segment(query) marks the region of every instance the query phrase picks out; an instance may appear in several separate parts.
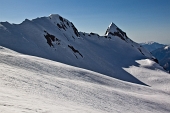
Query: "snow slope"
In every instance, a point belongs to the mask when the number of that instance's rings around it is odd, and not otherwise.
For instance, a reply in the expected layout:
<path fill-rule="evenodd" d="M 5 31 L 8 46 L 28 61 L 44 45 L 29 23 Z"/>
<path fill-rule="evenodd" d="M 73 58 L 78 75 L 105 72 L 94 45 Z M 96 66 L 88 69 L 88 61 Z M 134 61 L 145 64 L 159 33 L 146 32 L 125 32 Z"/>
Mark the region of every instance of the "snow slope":
<path fill-rule="evenodd" d="M 25 55 L 15 52 L 4 47 L 0 47 L 0 113 L 19 113 L 23 112 L 32 113 L 77 113 L 81 112 L 84 113 L 149 113 L 170 113 L 170 93 L 169 82 L 167 82 L 170 78 L 169 74 L 165 73 L 159 65 L 149 59 L 145 59 L 136 61 L 139 65 L 127 67 L 123 69 L 132 74 L 142 81 L 150 86 L 146 86 L 123 81 L 104 75 L 91 71 L 71 66 L 57 62 L 33 56 Z M 162 76 L 161 81 L 158 77 Z"/>
<path fill-rule="evenodd" d="M 67 64 L 78 67 L 94 71 L 103 74 L 122 80 L 139 84 L 146 85 L 127 72 L 123 69 L 132 65 L 137 65 L 136 60 L 144 59 L 148 58 L 154 60 L 154 57 L 146 50 L 138 44 L 133 41 L 127 37 L 126 33 L 116 26 L 115 24 L 111 23 L 106 32 L 105 36 L 100 36 L 95 33 L 89 33 L 79 32 L 72 22 L 71 22 L 57 14 L 53 14 L 47 17 L 42 17 L 31 20 L 27 19 L 20 24 L 11 24 L 7 22 L 0 22 L 0 45 L 24 54 L 36 56 Z"/>
<path fill-rule="evenodd" d="M 165 47 L 166 45 L 155 42 L 151 41 L 143 43 L 139 43 L 145 48 L 151 52 L 159 48 Z"/>
<path fill-rule="evenodd" d="M 136 61 L 139 65 L 137 66 L 131 66 L 128 68 L 124 68 L 125 70 L 143 82 L 147 84 L 147 85 L 152 87 L 156 89 L 160 89 L 165 91 L 169 93 L 170 93 L 170 88 L 167 86 L 170 86 L 170 75 L 166 72 L 165 71 L 160 65 L 148 59 L 145 59 Z"/>

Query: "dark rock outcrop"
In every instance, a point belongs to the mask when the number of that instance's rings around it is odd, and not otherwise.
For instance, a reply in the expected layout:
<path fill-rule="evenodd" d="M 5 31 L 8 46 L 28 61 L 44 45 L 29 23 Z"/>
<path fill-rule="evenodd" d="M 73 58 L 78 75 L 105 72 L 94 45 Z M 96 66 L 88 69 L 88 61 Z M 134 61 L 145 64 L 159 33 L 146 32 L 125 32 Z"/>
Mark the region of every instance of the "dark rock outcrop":
<path fill-rule="evenodd" d="M 53 47 L 55 46 L 51 43 L 56 41 L 56 44 L 60 45 L 60 40 L 53 35 L 49 34 L 48 32 L 44 30 L 44 32 L 47 34 L 43 36 L 46 38 L 47 42 L 51 48 L 52 45 Z"/>
<path fill-rule="evenodd" d="M 71 22 L 73 30 L 76 36 L 79 37 L 80 37 L 80 35 L 78 31 L 74 25 L 73 26 L 73 22 L 72 24 Z"/>
<path fill-rule="evenodd" d="M 68 46 L 74 53 L 78 53 L 82 58 L 84 56 L 77 50 L 72 46 L 68 45 Z"/>

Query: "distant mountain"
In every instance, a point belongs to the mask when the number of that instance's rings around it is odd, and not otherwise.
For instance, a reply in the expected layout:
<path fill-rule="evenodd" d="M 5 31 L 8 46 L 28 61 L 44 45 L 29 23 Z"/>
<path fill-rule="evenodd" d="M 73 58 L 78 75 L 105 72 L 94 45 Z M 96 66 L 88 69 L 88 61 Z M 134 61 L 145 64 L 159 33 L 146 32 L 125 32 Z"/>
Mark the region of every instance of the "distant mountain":
<path fill-rule="evenodd" d="M 150 53 L 137 43 L 136 43 L 127 37 L 126 33 L 119 28 L 112 22 L 106 31 L 105 36 L 100 36 L 95 33 L 90 33 L 78 32 L 77 28 L 75 27 L 73 23 L 57 14 L 52 14 L 47 17 L 42 17 L 31 20 L 27 19 L 20 24 L 11 24 L 7 22 L 0 22 L 0 45 L 16 51 L 21 53 L 31 55 L 45 58 L 74 66 L 90 70 L 104 74 L 118 79 L 135 83 L 144 84 L 138 80 L 134 77 L 122 69 L 122 67 L 127 67 L 133 65 L 137 65 L 136 60 L 142 59 L 146 59 L 146 58 L 154 60 L 154 58 Z"/>
<path fill-rule="evenodd" d="M 162 65 L 164 68 L 165 69 L 170 72 L 170 46 L 166 46 L 161 48 L 160 48 L 153 51 L 152 52 L 152 53 L 158 60 L 161 66 Z"/>
<path fill-rule="evenodd" d="M 139 43 L 145 48 L 151 52 L 159 48 L 166 46 L 166 45 L 155 42 L 151 41 L 143 43 Z"/>

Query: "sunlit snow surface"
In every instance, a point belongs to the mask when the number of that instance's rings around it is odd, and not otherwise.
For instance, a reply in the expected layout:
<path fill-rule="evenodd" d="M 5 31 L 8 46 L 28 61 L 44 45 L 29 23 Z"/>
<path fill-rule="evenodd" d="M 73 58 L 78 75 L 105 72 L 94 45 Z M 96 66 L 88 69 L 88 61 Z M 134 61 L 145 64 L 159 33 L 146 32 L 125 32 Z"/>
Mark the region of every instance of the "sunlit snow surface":
<path fill-rule="evenodd" d="M 169 46 L 167 46 L 163 49 L 168 50 L 169 48 Z"/>
<path fill-rule="evenodd" d="M 147 59 L 138 61 L 139 66 L 132 66 L 123 70 L 125 70 L 133 75 L 143 82 L 150 86 L 145 86 L 123 81 L 119 80 L 94 72 L 70 66 L 56 62 L 37 57 L 20 54 L 0 46 L 0 113 L 72 113 L 126 113 L 170 113 L 170 85 L 168 81 L 170 81 L 170 75 L 161 70 L 161 68 L 153 62 Z"/>
<path fill-rule="evenodd" d="M 36 56 L 59 62 L 81 68 L 97 72 L 117 79 L 139 84 L 145 84 L 134 77 L 123 69 L 122 67 L 126 68 L 132 65 L 136 65 L 136 60 L 144 59 L 148 58 L 149 59 L 153 59 L 152 55 L 146 50 L 144 48 L 127 37 L 125 32 L 120 29 L 112 22 L 108 28 L 106 35 L 100 36 L 95 33 L 89 33 L 79 32 L 76 28 L 73 23 L 57 14 L 53 14 L 47 17 L 42 17 L 31 20 L 27 19 L 20 24 L 11 24 L 7 22 L 0 22 L 0 46 L 2 46 L 21 53 L 29 55 Z"/>

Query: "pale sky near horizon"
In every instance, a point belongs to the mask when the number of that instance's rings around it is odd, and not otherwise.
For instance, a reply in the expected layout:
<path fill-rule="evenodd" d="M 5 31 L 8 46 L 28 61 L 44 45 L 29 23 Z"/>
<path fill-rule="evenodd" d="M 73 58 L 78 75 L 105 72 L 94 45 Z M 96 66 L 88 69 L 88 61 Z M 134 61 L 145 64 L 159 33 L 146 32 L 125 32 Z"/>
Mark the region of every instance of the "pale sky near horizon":
<path fill-rule="evenodd" d="M 133 40 L 137 42 L 155 41 L 157 42 L 166 44 L 170 44 L 170 0 L 0 0 L 0 22 L 7 21 L 11 23 L 20 23 L 27 18 L 29 19 L 33 19 L 38 17 L 47 16 L 51 14 L 58 14 L 67 19 L 73 22 L 79 31 L 90 33 L 90 32 L 94 32 L 103 35 L 111 22 L 115 23 L 119 28 L 126 32 L 129 37 Z"/>

